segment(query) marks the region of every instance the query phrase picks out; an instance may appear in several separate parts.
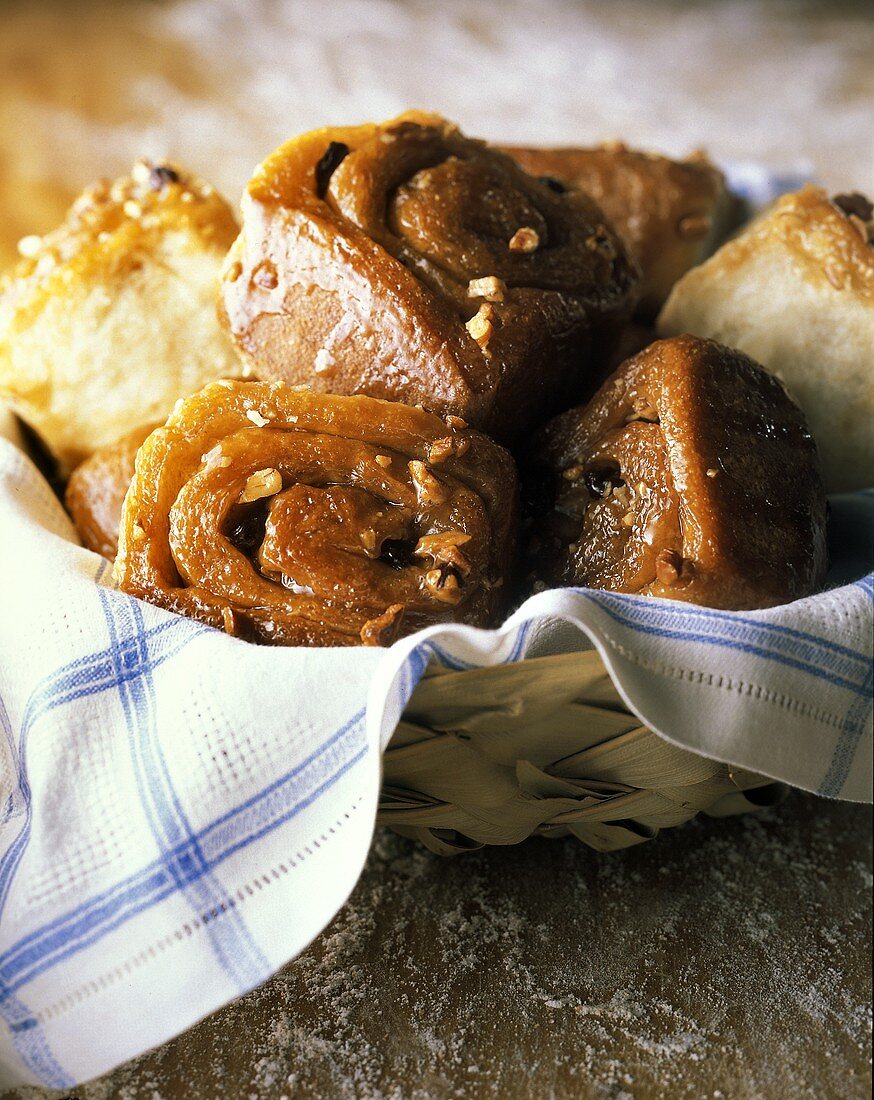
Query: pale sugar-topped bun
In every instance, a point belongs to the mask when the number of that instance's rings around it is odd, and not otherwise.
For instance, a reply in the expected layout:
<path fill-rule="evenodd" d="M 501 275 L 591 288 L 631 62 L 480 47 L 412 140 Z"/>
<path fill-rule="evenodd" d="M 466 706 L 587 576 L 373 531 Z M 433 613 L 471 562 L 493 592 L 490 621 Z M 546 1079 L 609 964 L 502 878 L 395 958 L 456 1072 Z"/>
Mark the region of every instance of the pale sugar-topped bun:
<path fill-rule="evenodd" d="M 219 377 L 242 375 L 243 369 L 215 314 L 216 279 L 223 257 L 238 232 L 229 204 L 209 185 L 175 166 L 138 161 L 129 176 L 90 187 L 72 205 L 61 227 L 41 238 L 29 237 L 20 242 L 21 261 L 0 281 L 0 394 L 37 431 L 65 470 L 70 468 L 100 447 L 113 442 L 144 422 L 164 420 L 177 400 Z"/>
<path fill-rule="evenodd" d="M 805 413 L 820 453 L 826 490 L 833 493 L 874 485 L 874 234 L 871 203 L 860 194 L 829 196 L 820 188 L 808 186 L 796 193 L 785 195 L 735 239 L 724 245 L 705 264 L 691 270 L 674 288 L 658 320 L 658 332 L 664 336 L 686 333 L 713 339 L 746 352 L 780 378 Z"/>

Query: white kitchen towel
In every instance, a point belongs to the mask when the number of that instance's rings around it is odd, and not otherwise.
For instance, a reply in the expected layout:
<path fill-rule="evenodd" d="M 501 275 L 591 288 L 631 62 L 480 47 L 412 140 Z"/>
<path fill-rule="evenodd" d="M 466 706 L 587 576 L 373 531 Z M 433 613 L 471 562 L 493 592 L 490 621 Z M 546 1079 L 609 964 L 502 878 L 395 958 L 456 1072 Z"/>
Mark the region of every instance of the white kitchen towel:
<path fill-rule="evenodd" d="M 811 599 L 759 613 L 725 613 L 670 602 L 577 590 L 549 591 L 529 599 L 500 631 L 434 627 L 389 649 L 291 650 L 253 646 L 114 591 L 109 563 L 78 546 L 71 524 L 47 483 L 19 448 L 0 440 L 0 1083 L 36 1082 L 67 1089 L 171 1037 L 268 978 L 324 928 L 355 886 L 371 842 L 380 779 L 380 755 L 413 688 L 430 661 L 458 669 L 597 645 L 629 705 L 656 731 L 690 749 L 832 797 L 866 801 L 871 795 L 872 577 L 857 579 L 862 567 L 840 553 L 841 585 Z M 834 501 L 835 530 L 869 561 L 874 493 Z"/>

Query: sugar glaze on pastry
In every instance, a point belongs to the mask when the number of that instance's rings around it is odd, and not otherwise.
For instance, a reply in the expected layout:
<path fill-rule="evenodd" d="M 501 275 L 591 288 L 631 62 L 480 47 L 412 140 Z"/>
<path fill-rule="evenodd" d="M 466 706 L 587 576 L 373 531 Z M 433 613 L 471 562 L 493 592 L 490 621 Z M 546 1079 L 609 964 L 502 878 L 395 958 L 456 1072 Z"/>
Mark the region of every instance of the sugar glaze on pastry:
<path fill-rule="evenodd" d="M 165 425 L 149 435 L 137 454 L 135 475 L 125 500 L 115 573 L 126 592 L 256 642 L 286 645 L 380 645 L 434 622 L 454 621 L 491 626 L 506 605 L 518 520 L 516 469 L 508 453 L 455 418 L 447 422 L 420 409 L 370 398 L 317 394 L 278 383 L 228 381 L 211 384 L 181 403 Z"/>
<path fill-rule="evenodd" d="M 442 415 L 457 414 L 502 442 L 517 440 L 548 415 L 592 393 L 603 376 L 605 356 L 633 307 L 637 276 L 635 264 L 595 203 L 582 192 L 559 192 L 527 174 L 505 154 L 469 138 L 439 116 L 412 112 L 380 125 L 321 129 L 292 139 L 267 158 L 248 185 L 242 204 L 243 229 L 222 270 L 222 303 L 229 330 L 258 377 L 281 380 L 323 392 L 358 393 L 423 406 Z"/>
<path fill-rule="evenodd" d="M 534 441 L 528 464 L 528 564 L 539 584 L 574 585 L 677 599 L 724 609 L 762 608 L 811 594 L 823 584 L 826 567 L 826 504 L 814 445 L 802 415 L 775 378 L 743 354 L 706 340 L 686 336 L 656 342 L 622 365 L 587 406 L 568 411 L 549 423 Z"/>

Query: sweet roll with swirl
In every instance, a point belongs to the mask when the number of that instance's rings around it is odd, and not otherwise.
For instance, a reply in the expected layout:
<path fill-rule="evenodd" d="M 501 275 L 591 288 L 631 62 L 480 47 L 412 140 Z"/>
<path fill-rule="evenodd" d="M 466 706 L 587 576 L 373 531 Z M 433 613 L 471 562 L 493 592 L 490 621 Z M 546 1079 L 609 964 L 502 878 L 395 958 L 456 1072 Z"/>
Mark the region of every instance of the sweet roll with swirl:
<path fill-rule="evenodd" d="M 182 401 L 165 426 L 152 433 L 141 446 L 122 515 L 116 573 L 123 591 L 251 640 L 276 645 L 381 645 L 432 623 L 454 621 L 485 627 L 495 621 L 505 604 L 518 520 L 516 473 L 511 457 L 480 433 L 416 408 L 365 397 L 323 395 L 277 383 L 221 381 Z"/>
<path fill-rule="evenodd" d="M 746 355 L 711 341 L 685 336 L 656 342 L 621 366 L 586 407 L 570 410 L 549 423 L 534 442 L 527 475 L 529 539 L 527 550 L 537 589 L 545 584 L 572 585 L 671 598 L 723 609 L 765 608 L 812 594 L 823 585 L 826 567 L 826 504 L 816 449 L 803 415 L 777 380 Z"/>
<path fill-rule="evenodd" d="M 325 392 L 356 393 L 423 406 L 441 415 L 455 414 L 504 443 L 512 443 L 549 415 L 591 394 L 603 377 L 611 345 L 633 308 L 638 268 L 592 198 L 579 191 L 558 191 L 524 172 L 509 156 L 467 136 L 438 116 L 412 112 L 381 125 L 321 129 L 290 140 L 266 159 L 250 182 L 242 202 L 243 228 L 223 267 L 220 310 L 239 348 L 259 378 L 277 379 Z"/>

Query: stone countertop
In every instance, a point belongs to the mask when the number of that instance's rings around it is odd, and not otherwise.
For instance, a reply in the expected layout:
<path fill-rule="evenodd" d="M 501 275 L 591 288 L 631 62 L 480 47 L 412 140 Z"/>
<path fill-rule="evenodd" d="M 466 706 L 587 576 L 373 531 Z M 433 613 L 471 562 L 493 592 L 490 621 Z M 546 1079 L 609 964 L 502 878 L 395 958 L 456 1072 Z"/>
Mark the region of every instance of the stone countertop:
<path fill-rule="evenodd" d="M 383 833 L 352 899 L 314 946 L 266 985 L 155 1052 L 76 1092 L 78 1098 L 305 1097 L 369 1098 L 517 1097 L 710 1098 L 859 1097 L 870 1095 L 871 810 L 794 795 L 781 807 L 744 820 L 696 822 L 637 849 L 602 857 L 571 841 L 531 843 L 447 862 Z M 874 186 L 874 23 L 870 4 L 735 0 L 693 4 L 670 0 L 448 2 L 378 0 L 305 2 L 0 0 L 0 264 L 13 258 L 18 237 L 50 228 L 85 181 L 122 170 L 139 154 L 179 158 L 236 197 L 255 164 L 283 138 L 318 124 L 389 116 L 413 105 L 441 110 L 473 133 L 503 141 L 582 144 L 612 138 L 681 155 L 703 145 L 717 161 L 749 160 L 775 170 L 806 170 L 837 190 Z M 541 916 L 543 895 L 553 899 L 549 921 Z"/>

